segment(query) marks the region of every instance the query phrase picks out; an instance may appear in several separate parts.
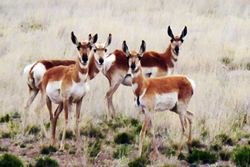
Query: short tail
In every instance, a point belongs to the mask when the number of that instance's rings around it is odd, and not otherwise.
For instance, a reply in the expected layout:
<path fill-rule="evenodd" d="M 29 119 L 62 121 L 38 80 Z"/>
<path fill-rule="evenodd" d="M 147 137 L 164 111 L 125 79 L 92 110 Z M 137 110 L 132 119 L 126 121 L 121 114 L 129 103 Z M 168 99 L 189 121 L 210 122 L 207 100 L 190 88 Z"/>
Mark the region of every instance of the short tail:
<path fill-rule="evenodd" d="M 191 84 L 192 85 L 193 93 L 195 92 L 196 85 L 194 81 L 192 79 L 188 78 L 187 78 Z"/>

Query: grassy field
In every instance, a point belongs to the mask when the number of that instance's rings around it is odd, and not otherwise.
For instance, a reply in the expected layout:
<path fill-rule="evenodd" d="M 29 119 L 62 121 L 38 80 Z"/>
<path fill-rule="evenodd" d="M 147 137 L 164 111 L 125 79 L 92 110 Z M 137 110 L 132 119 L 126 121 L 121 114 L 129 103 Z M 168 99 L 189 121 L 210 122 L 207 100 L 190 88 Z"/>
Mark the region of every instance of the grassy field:
<path fill-rule="evenodd" d="M 194 113 L 193 136 L 194 140 L 199 142 L 203 145 L 205 150 L 218 141 L 218 135 L 224 134 L 233 141 L 233 147 L 244 139 L 250 140 L 250 85 L 250 50 L 249 46 L 250 40 L 250 4 L 248 0 L 237 1 L 233 0 L 207 1 L 203 0 L 197 1 L 193 0 L 187 1 L 176 0 L 136 1 L 120 1 L 110 0 L 106 1 L 68 0 L 6 0 L 0 2 L 0 90 L 1 94 L 0 101 L 0 116 L 16 113 L 23 115 L 23 108 L 28 96 L 28 89 L 25 78 L 21 75 L 23 68 L 28 64 L 41 59 L 76 59 L 77 50 L 70 40 L 70 34 L 72 30 L 79 40 L 86 40 L 89 34 L 98 33 L 100 42 L 105 42 L 110 32 L 113 36 L 111 45 L 108 50 L 109 54 L 116 49 L 121 49 L 122 41 L 126 40 L 130 49 L 138 51 L 142 40 L 146 41 L 148 51 L 164 52 L 169 45 L 170 39 L 167 34 L 167 28 L 170 24 L 175 36 L 180 34 L 185 25 L 189 30 L 180 51 L 179 58 L 174 73 L 188 76 L 196 82 L 196 90 L 188 109 Z M 84 97 L 81 116 L 81 129 L 88 129 L 92 123 L 95 128 L 101 129 L 106 135 L 99 154 L 94 158 L 89 156 L 89 149 L 94 138 L 82 135 L 83 151 L 74 156 L 68 152 L 58 153 L 52 153 L 51 156 L 59 161 L 60 166 L 117 166 L 126 166 L 134 159 L 138 149 L 138 135 L 131 147 L 129 156 L 119 159 L 113 158 L 113 153 L 118 146 L 113 144 L 113 137 L 119 132 L 131 130 L 131 125 L 124 124 L 124 120 L 137 117 L 142 124 L 143 116 L 134 105 L 131 87 L 120 86 L 114 97 L 114 103 L 120 118 L 121 124 L 116 131 L 111 130 L 109 124 L 103 119 L 107 113 L 105 94 L 109 87 L 107 79 L 100 73 L 90 84 L 90 92 Z M 19 123 L 23 118 L 13 119 L 12 123 L 0 123 L 2 138 L 0 142 L 0 147 L 9 147 L 9 151 L 21 157 L 24 162 L 34 164 L 36 157 L 41 157 L 39 148 L 49 144 L 49 135 L 23 135 Z M 176 114 L 168 112 L 154 114 L 154 128 L 160 148 L 172 147 L 178 143 L 181 132 L 180 120 Z M 156 161 L 149 161 L 148 166 L 183 165 L 183 161 L 173 160 L 173 157 L 165 156 L 163 152 L 161 157 Z M 40 95 L 31 107 L 27 125 L 32 126 L 38 126 L 34 110 Z M 15 143 L 23 142 L 29 145 L 33 145 L 33 149 L 26 149 L 27 155 L 23 155 L 20 146 Z M 74 113 L 70 113 L 69 130 L 74 130 L 75 122 Z M 63 128 L 63 116 L 61 116 L 57 127 L 58 143 L 60 132 Z M 49 122 L 49 114 L 45 107 L 40 112 L 46 122 Z M 15 130 L 16 134 L 9 138 L 3 138 L 3 134 Z M 220 159 L 216 165 L 231 163 Z M 74 148 L 74 139 L 68 139 L 68 143 Z M 223 150 L 230 149 L 224 142 Z M 150 141 L 150 137 L 146 136 L 146 143 Z M 65 157 L 74 161 L 64 161 Z M 186 145 L 182 152 L 187 153 Z"/>

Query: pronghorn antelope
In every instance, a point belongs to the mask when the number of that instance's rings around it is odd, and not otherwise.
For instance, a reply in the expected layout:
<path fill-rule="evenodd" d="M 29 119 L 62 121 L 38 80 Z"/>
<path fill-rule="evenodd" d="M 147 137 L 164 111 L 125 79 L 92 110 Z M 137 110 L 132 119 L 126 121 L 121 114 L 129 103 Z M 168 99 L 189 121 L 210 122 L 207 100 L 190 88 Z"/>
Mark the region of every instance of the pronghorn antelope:
<path fill-rule="evenodd" d="M 143 127 L 140 134 L 139 147 L 139 156 L 141 156 L 142 150 L 142 144 L 146 129 L 149 128 L 152 133 L 155 152 L 157 152 L 157 148 L 154 142 L 154 131 L 152 121 L 153 112 L 158 111 L 162 111 L 169 110 L 174 112 L 178 114 L 179 116 L 182 128 L 182 132 L 180 141 L 176 155 L 177 157 L 180 153 L 182 146 L 182 141 L 185 130 L 185 119 L 189 120 L 189 126 L 188 149 L 191 153 L 192 149 L 191 142 L 192 138 L 192 132 L 191 134 L 192 125 L 192 120 L 193 114 L 187 110 L 188 105 L 191 98 L 194 92 L 195 86 L 194 81 L 184 76 L 168 76 L 164 77 L 150 78 L 146 79 L 143 74 L 142 70 L 141 61 L 143 58 L 146 47 L 144 40 L 141 45 L 140 50 L 138 53 L 134 51 L 129 52 L 128 48 L 124 40 L 122 48 L 128 59 L 128 65 L 131 70 L 132 80 L 132 88 L 134 95 L 134 99 L 137 105 L 142 108 L 143 113 L 145 114 L 145 118 Z"/>
<path fill-rule="evenodd" d="M 143 57 L 141 63 L 143 74 L 146 78 L 150 78 L 162 76 L 166 76 L 171 74 L 176 63 L 178 58 L 179 53 L 179 49 L 184 40 L 183 39 L 187 33 L 187 27 L 184 28 L 180 36 L 174 36 L 169 25 L 168 30 L 168 34 L 171 38 L 171 42 L 168 47 L 164 53 L 158 53 L 153 51 L 145 52 Z M 114 52 L 109 54 L 105 61 L 103 70 L 103 74 L 108 78 L 110 87 L 106 94 L 107 103 L 108 107 L 109 115 L 113 112 L 114 117 L 116 115 L 115 110 L 112 99 L 115 92 L 118 88 L 120 84 L 127 86 L 131 86 L 131 76 L 128 72 L 129 68 L 128 64 L 124 63 L 126 59 L 125 54 L 121 50 L 117 50 Z"/>
<path fill-rule="evenodd" d="M 27 116 L 30 106 L 33 102 L 39 91 L 41 87 L 41 84 L 44 73 L 50 68 L 62 65 L 69 66 L 67 65 L 75 64 L 75 61 L 73 60 L 40 60 L 36 62 L 25 67 L 23 73 L 27 79 L 27 84 L 29 88 L 29 97 L 25 105 L 24 110 L 23 129 L 25 133 L 25 125 Z"/>
<path fill-rule="evenodd" d="M 110 34 L 106 43 L 104 44 L 95 44 L 97 40 L 97 34 L 92 37 L 88 42 L 78 42 L 78 41 L 73 32 L 72 31 L 71 36 L 72 42 L 76 45 L 80 55 L 77 56 L 76 64 L 71 66 L 61 66 L 52 68 L 44 73 L 42 83 L 42 87 L 41 91 L 42 97 L 39 109 L 44 105 L 45 101 L 49 110 L 50 115 L 51 127 L 51 145 L 55 145 L 55 136 L 57 120 L 59 116 L 63 109 L 65 114 L 65 125 L 61 145 L 60 150 L 64 150 L 65 138 L 66 130 L 68 122 L 68 112 L 72 104 L 76 102 L 76 128 L 77 142 L 79 143 L 80 139 L 78 126 L 79 122 L 80 112 L 82 103 L 82 99 L 89 90 L 88 80 L 93 78 L 96 72 L 95 69 L 100 69 L 100 65 L 102 65 L 104 61 L 106 49 L 109 45 L 111 41 L 111 34 Z M 52 110 L 52 102 L 59 104 L 53 115 Z M 93 46 L 95 51 L 91 57 L 90 57 Z M 89 71 L 93 69 L 93 72 Z"/>

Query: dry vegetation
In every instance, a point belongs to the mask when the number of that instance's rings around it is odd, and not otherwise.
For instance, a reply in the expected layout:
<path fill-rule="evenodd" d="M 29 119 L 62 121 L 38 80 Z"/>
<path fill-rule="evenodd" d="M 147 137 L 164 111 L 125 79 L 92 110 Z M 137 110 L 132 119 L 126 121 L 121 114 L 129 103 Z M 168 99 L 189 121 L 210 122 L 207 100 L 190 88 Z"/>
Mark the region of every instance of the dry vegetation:
<path fill-rule="evenodd" d="M 224 0 L 218 1 L 214 0 L 186 1 L 177 0 L 125 1 L 111 0 L 107 1 L 51 0 L 6 0 L 0 2 L 0 90 L 1 94 L 0 101 L 1 115 L 17 112 L 23 115 L 23 107 L 29 94 L 25 78 L 20 75 L 25 65 L 40 59 L 74 59 L 77 52 L 70 39 L 70 32 L 74 31 L 79 40 L 86 40 L 89 33 L 98 33 L 99 37 L 98 41 L 104 42 L 110 32 L 113 37 L 108 53 L 121 48 L 122 41 L 126 40 L 131 49 L 138 50 L 142 39 L 146 41 L 148 51 L 152 50 L 164 52 L 168 45 L 170 39 L 167 34 L 167 26 L 170 25 L 174 34 L 179 35 L 186 24 L 188 33 L 184 40 L 174 73 L 188 76 L 196 82 L 196 91 L 190 104 L 189 109 L 195 116 L 193 127 L 193 137 L 208 148 L 216 141 L 218 134 L 226 134 L 235 142 L 242 141 L 245 136 L 247 141 L 250 133 L 250 70 L 250 30 L 250 4 L 248 0 L 230 1 Z M 88 144 L 93 139 L 82 136 L 83 146 L 83 151 L 77 155 L 65 153 L 53 153 L 51 157 L 58 159 L 61 166 L 86 165 L 103 166 L 127 166 L 128 162 L 134 159 L 138 149 L 138 144 L 134 144 L 130 154 L 127 158 L 117 159 L 113 158 L 114 147 L 109 146 L 116 132 L 108 131 L 106 142 L 102 144 L 101 152 L 94 161 L 88 154 Z M 81 127 L 86 129 L 91 123 L 100 129 L 105 130 L 101 125 L 107 112 L 105 94 L 108 89 L 108 80 L 100 73 L 91 83 L 91 90 L 84 99 L 81 118 Z M 28 145 L 33 147 L 27 156 L 20 156 L 24 151 L 14 143 L 36 140 L 34 135 L 22 135 L 22 129 L 16 120 L 14 129 L 9 123 L 0 123 L 0 134 L 16 129 L 17 134 L 10 139 L 0 139 L 0 147 L 9 146 L 9 151 L 19 156 L 25 161 L 34 164 L 34 157 L 39 156 L 41 147 L 48 144 L 49 135 Z M 154 119 L 156 133 L 161 147 L 168 147 L 179 142 L 181 128 L 178 115 L 170 112 L 156 113 Z M 114 97 L 114 103 L 119 115 L 124 118 L 133 117 L 143 121 L 143 115 L 134 107 L 132 88 L 120 86 Z M 177 161 L 163 155 L 156 162 L 150 161 L 152 166 L 175 165 L 179 166 L 184 165 L 182 161 Z M 36 100 L 29 113 L 28 126 L 37 125 L 34 110 L 38 100 Z M 70 131 L 75 129 L 74 113 L 71 113 L 71 119 L 68 126 Z M 45 122 L 49 122 L 48 110 L 44 107 L 41 112 Z M 63 127 L 63 116 L 60 116 L 57 131 L 58 136 Z M 217 161 L 217 165 L 224 165 L 230 162 Z M 119 131 L 128 130 L 130 126 L 119 128 Z M 74 140 L 68 140 L 69 145 L 74 145 Z M 183 152 L 188 151 L 185 146 Z M 145 141 L 150 141 L 148 136 Z"/>

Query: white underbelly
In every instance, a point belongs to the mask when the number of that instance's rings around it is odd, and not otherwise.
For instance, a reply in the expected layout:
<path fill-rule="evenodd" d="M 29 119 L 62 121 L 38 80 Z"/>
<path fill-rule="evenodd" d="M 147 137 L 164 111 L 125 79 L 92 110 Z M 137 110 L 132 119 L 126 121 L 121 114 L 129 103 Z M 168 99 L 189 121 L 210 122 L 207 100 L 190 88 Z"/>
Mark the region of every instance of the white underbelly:
<path fill-rule="evenodd" d="M 52 102 L 58 104 L 63 102 L 63 97 L 61 95 L 61 81 L 56 81 L 48 83 L 48 84 L 46 88 L 46 93 L 48 97 L 49 97 Z"/>
<path fill-rule="evenodd" d="M 86 83 L 81 83 L 81 84 L 73 82 L 73 85 L 70 92 L 70 97 L 72 98 L 72 102 L 74 103 L 78 101 L 83 97 L 84 97 L 87 92 L 89 91 L 89 87 L 88 82 Z"/>
<path fill-rule="evenodd" d="M 171 93 L 167 93 L 159 95 L 156 95 L 155 111 L 164 111 L 172 109 L 174 107 L 178 100 L 178 96 L 177 92 L 173 92 Z"/>

